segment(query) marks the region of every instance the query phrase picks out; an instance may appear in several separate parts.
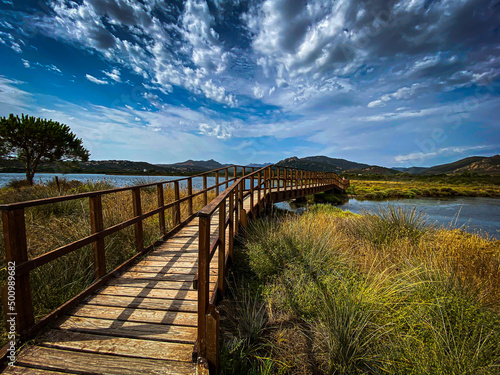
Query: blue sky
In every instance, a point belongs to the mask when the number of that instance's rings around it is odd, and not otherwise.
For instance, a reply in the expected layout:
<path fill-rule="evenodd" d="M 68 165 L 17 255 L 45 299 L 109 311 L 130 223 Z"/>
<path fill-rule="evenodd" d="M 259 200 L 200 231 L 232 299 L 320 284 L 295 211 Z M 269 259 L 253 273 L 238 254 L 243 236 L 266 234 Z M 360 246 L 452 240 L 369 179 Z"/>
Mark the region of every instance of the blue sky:
<path fill-rule="evenodd" d="M 256 1 L 188 0 L 184 1 L 136 0 L 56 0 L 50 1 L 0 0 L 0 116 L 23 113 L 52 119 L 68 124 L 89 149 L 93 160 L 120 159 L 165 163 L 194 159 L 214 159 L 226 163 L 276 162 L 286 157 L 322 155 L 387 166 L 430 166 L 473 155 L 492 155 L 500 153 L 500 2 L 484 0 L 339 0 L 335 1 L 275 0 Z"/>

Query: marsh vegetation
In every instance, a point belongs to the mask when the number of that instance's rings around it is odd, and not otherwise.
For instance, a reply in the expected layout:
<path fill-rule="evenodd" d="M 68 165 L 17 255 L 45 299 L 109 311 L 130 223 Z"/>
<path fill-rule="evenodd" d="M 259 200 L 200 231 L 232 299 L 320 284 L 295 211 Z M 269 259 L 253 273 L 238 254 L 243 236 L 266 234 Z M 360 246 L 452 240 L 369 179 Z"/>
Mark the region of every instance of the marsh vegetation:
<path fill-rule="evenodd" d="M 328 205 L 314 205 L 301 215 L 276 213 L 270 218 L 259 219 L 253 222 L 235 255 L 235 264 L 229 278 L 231 296 L 222 303 L 221 312 L 227 312 L 222 321 L 222 365 L 224 374 L 498 374 L 500 363 L 500 241 L 490 241 L 464 231 L 430 227 L 424 216 L 414 210 L 392 207 L 382 210 L 376 215 L 356 215 Z"/>

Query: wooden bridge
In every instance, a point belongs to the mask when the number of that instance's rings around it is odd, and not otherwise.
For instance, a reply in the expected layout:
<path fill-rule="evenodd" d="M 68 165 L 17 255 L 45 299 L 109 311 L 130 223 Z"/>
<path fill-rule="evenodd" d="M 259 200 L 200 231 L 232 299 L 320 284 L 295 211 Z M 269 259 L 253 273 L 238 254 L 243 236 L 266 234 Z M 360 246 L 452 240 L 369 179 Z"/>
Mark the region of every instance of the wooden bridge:
<path fill-rule="evenodd" d="M 116 189 L 64 196 L 0 206 L 2 210 L 6 262 L 11 277 L 2 290 L 3 309 L 7 332 L 16 330 L 15 367 L 8 365 L 13 353 L 10 342 L 0 352 L 4 361 L 3 371 L 7 374 L 177 374 L 216 373 L 218 369 L 219 313 L 215 303 L 224 295 L 224 277 L 233 257 L 234 240 L 238 233 L 244 233 L 247 223 L 273 203 L 330 190 L 343 191 L 350 184 L 332 173 L 322 173 L 272 166 L 258 169 L 234 165 L 187 178 Z M 92 244 L 94 265 L 94 281 L 89 287 L 42 319 L 35 321 L 30 280 L 30 272 L 63 256 Z M 26 236 L 25 208 L 88 198 L 91 235 L 29 260 Z M 136 255 L 111 271 L 107 271 L 104 238 L 129 226 L 134 226 Z M 104 228 L 102 196 L 130 190 L 132 196 L 133 218 L 115 225 Z M 143 221 L 157 214 L 162 239 L 149 246 L 144 246 Z M 141 200 L 141 189 L 157 189 L 157 208 L 143 214 Z M 164 203 L 164 192 L 167 185 L 173 186 L 175 196 L 172 202 Z M 193 198 L 202 195 L 204 207 L 197 213 L 193 212 Z M 165 212 L 172 209 L 172 230 L 166 232 Z M 187 204 L 189 216 L 181 222 L 181 203 Z M 204 184 L 201 189 L 193 190 L 193 180 L 200 176 Z M 180 184 L 186 185 L 187 195 L 180 199 Z M 215 176 L 215 185 L 207 186 L 208 176 Z M 209 192 L 215 192 L 215 198 L 208 202 Z"/>

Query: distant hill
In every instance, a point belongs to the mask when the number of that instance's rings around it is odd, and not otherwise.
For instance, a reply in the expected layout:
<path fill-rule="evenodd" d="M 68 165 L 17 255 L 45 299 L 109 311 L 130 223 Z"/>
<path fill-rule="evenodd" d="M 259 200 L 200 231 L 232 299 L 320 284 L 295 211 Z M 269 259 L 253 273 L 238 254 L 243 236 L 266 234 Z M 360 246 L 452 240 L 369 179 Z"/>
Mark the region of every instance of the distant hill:
<path fill-rule="evenodd" d="M 282 160 L 276 165 L 315 171 L 330 172 L 340 172 L 353 169 L 363 169 L 371 166 L 367 164 L 358 163 L 342 159 L 331 158 L 324 156 L 314 156 L 302 158 L 293 157 Z"/>
<path fill-rule="evenodd" d="M 500 155 L 496 155 L 491 157 L 484 157 L 478 156 L 465 158 L 455 162 L 436 166 L 427 169 L 424 173 L 427 174 L 436 174 L 438 173 L 455 174 L 467 172 L 474 172 L 480 174 L 500 175 Z"/>
<path fill-rule="evenodd" d="M 271 165 L 273 165 L 273 163 L 261 163 L 263 164 L 252 163 L 247 165 L 248 167 L 261 168 Z"/>
<path fill-rule="evenodd" d="M 367 175 L 395 175 L 399 173 L 407 173 L 419 175 L 454 174 L 459 174 L 470 171 L 479 174 L 500 175 L 500 154 L 490 157 L 475 156 L 462 159 L 455 162 L 430 167 L 390 168 L 354 162 L 343 159 L 333 158 L 322 156 L 314 156 L 302 158 L 292 157 L 279 161 L 276 165 L 315 171 L 358 174 Z M 57 173 L 85 173 L 143 175 L 189 175 L 229 166 L 231 164 L 222 164 L 214 160 L 188 160 L 183 162 L 171 164 L 153 164 L 145 162 L 138 162 L 123 160 L 105 160 L 63 164 L 59 163 L 45 164 L 40 165 L 38 172 Z M 24 168 L 21 162 L 10 160 L 0 160 L 0 173 L 24 172 Z M 246 165 L 249 167 L 262 168 L 273 163 L 254 163 Z"/>
<path fill-rule="evenodd" d="M 426 174 L 440 174 L 444 173 L 446 174 L 453 173 L 459 169 L 466 169 L 473 163 L 486 159 L 486 157 L 473 156 L 466 158 L 450 163 L 435 166 L 428 168 L 421 173 Z"/>
<path fill-rule="evenodd" d="M 394 175 L 400 173 L 400 172 L 394 169 L 384 167 L 376 166 L 371 166 L 361 169 L 354 169 L 346 170 L 345 173 L 364 174 L 368 174 L 387 175 Z"/>
<path fill-rule="evenodd" d="M 420 174 L 424 172 L 429 168 L 425 167 L 408 167 L 410 168 L 402 167 L 393 167 L 392 169 L 400 172 L 404 172 L 412 174 Z"/>
<path fill-rule="evenodd" d="M 188 160 L 184 162 L 177 163 L 171 164 L 157 164 L 158 167 L 167 168 L 181 171 L 186 172 L 200 172 L 207 171 L 220 168 L 227 166 L 216 161 L 212 159 L 206 161 L 202 160 L 194 161 L 196 160 Z"/>

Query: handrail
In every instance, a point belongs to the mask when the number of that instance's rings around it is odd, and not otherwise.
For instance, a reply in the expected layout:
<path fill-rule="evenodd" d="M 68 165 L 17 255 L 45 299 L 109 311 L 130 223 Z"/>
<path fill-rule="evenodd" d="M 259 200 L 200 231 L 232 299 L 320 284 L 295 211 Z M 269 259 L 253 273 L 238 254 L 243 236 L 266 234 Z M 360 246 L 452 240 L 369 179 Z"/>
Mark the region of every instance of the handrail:
<path fill-rule="evenodd" d="M 232 165 L 229 166 L 209 171 L 186 177 L 170 180 L 159 181 L 146 184 L 130 186 L 119 188 L 73 194 L 28 201 L 5 204 L 0 204 L 0 210 L 8 210 L 31 207 L 46 204 L 58 203 L 69 200 L 85 198 L 100 195 L 104 195 L 131 190 L 135 188 L 143 188 L 155 186 L 159 184 L 165 184 L 184 181 L 197 177 L 207 176 L 222 170 L 238 168 L 253 168 L 239 165 Z M 209 188 L 209 189 L 214 187 L 215 185 Z"/>
<path fill-rule="evenodd" d="M 233 246 L 234 236 L 239 232 L 240 223 L 245 231 L 247 224 L 247 215 L 244 205 L 245 197 L 249 195 L 250 206 L 248 215 L 252 217 L 258 214 L 264 207 L 266 203 L 271 203 L 273 199 L 289 198 L 312 194 L 319 191 L 337 188 L 344 190 L 349 185 L 349 181 L 341 180 L 339 176 L 334 173 L 308 171 L 274 165 L 270 165 L 254 171 L 239 178 L 198 212 L 199 226 L 199 234 L 198 271 L 194 282 L 198 291 L 198 337 L 196 345 L 196 353 L 200 361 L 208 364 L 212 373 L 217 373 L 218 365 L 218 335 L 219 313 L 215 305 L 215 301 L 224 294 L 224 279 L 228 265 L 233 257 Z M 214 289 L 210 290 L 210 270 L 212 259 L 218 249 L 219 253 L 217 263 L 218 277 Z M 215 238 L 211 240 L 211 219 L 218 209 L 218 233 Z M 250 188 L 246 189 L 246 180 L 251 180 Z M 226 247 L 226 233 L 229 229 L 228 242 Z M 228 203 L 230 208 L 225 210 Z"/>
<path fill-rule="evenodd" d="M 143 220 L 158 214 L 161 239 L 165 239 L 172 235 L 194 217 L 193 206 L 193 198 L 203 195 L 206 201 L 208 192 L 214 190 L 218 193 L 219 188 L 223 185 L 227 185 L 238 179 L 238 169 L 242 169 L 242 175 L 249 167 L 253 172 L 254 168 L 240 165 L 231 165 L 191 176 L 170 180 L 165 180 L 139 185 L 48 198 L 22 202 L 0 205 L 2 213 L 5 247 L 5 263 L 14 262 L 15 266 L 16 287 L 18 291 L 16 295 L 16 304 L 18 323 L 16 325 L 17 333 L 24 338 L 40 326 L 40 322 L 49 322 L 61 308 L 55 310 L 35 325 L 33 303 L 31 294 L 30 271 L 86 246 L 92 245 L 94 258 L 94 282 L 81 293 L 82 297 L 102 279 L 110 274 L 107 270 L 104 238 L 133 225 L 135 236 L 135 245 L 137 253 L 145 253 L 153 247 L 144 247 Z M 91 231 L 89 235 L 30 259 L 29 260 L 26 233 L 25 212 L 26 208 L 79 199 L 89 198 L 89 210 Z M 126 220 L 106 228 L 103 223 L 103 217 L 102 196 L 131 190 L 132 196 L 133 216 Z M 147 212 L 142 212 L 141 195 L 141 188 L 156 187 L 157 191 L 157 207 Z M 164 204 L 164 190 L 166 183 L 174 187 L 174 201 Z M 167 233 L 166 229 L 165 210 L 172 208 L 172 229 Z M 203 177 L 203 189 L 193 191 L 192 180 L 197 177 Z M 188 217 L 181 222 L 181 204 L 185 201 L 188 205 Z M 180 185 L 181 181 L 187 181 L 187 196 L 180 198 Z M 207 177 L 215 173 L 216 177 L 215 185 L 207 186 Z M 219 175 L 222 170 L 226 172 L 221 183 L 219 181 Z M 229 178 L 230 172 L 235 177 Z M 8 295 L 4 293 L 2 298 Z"/>

